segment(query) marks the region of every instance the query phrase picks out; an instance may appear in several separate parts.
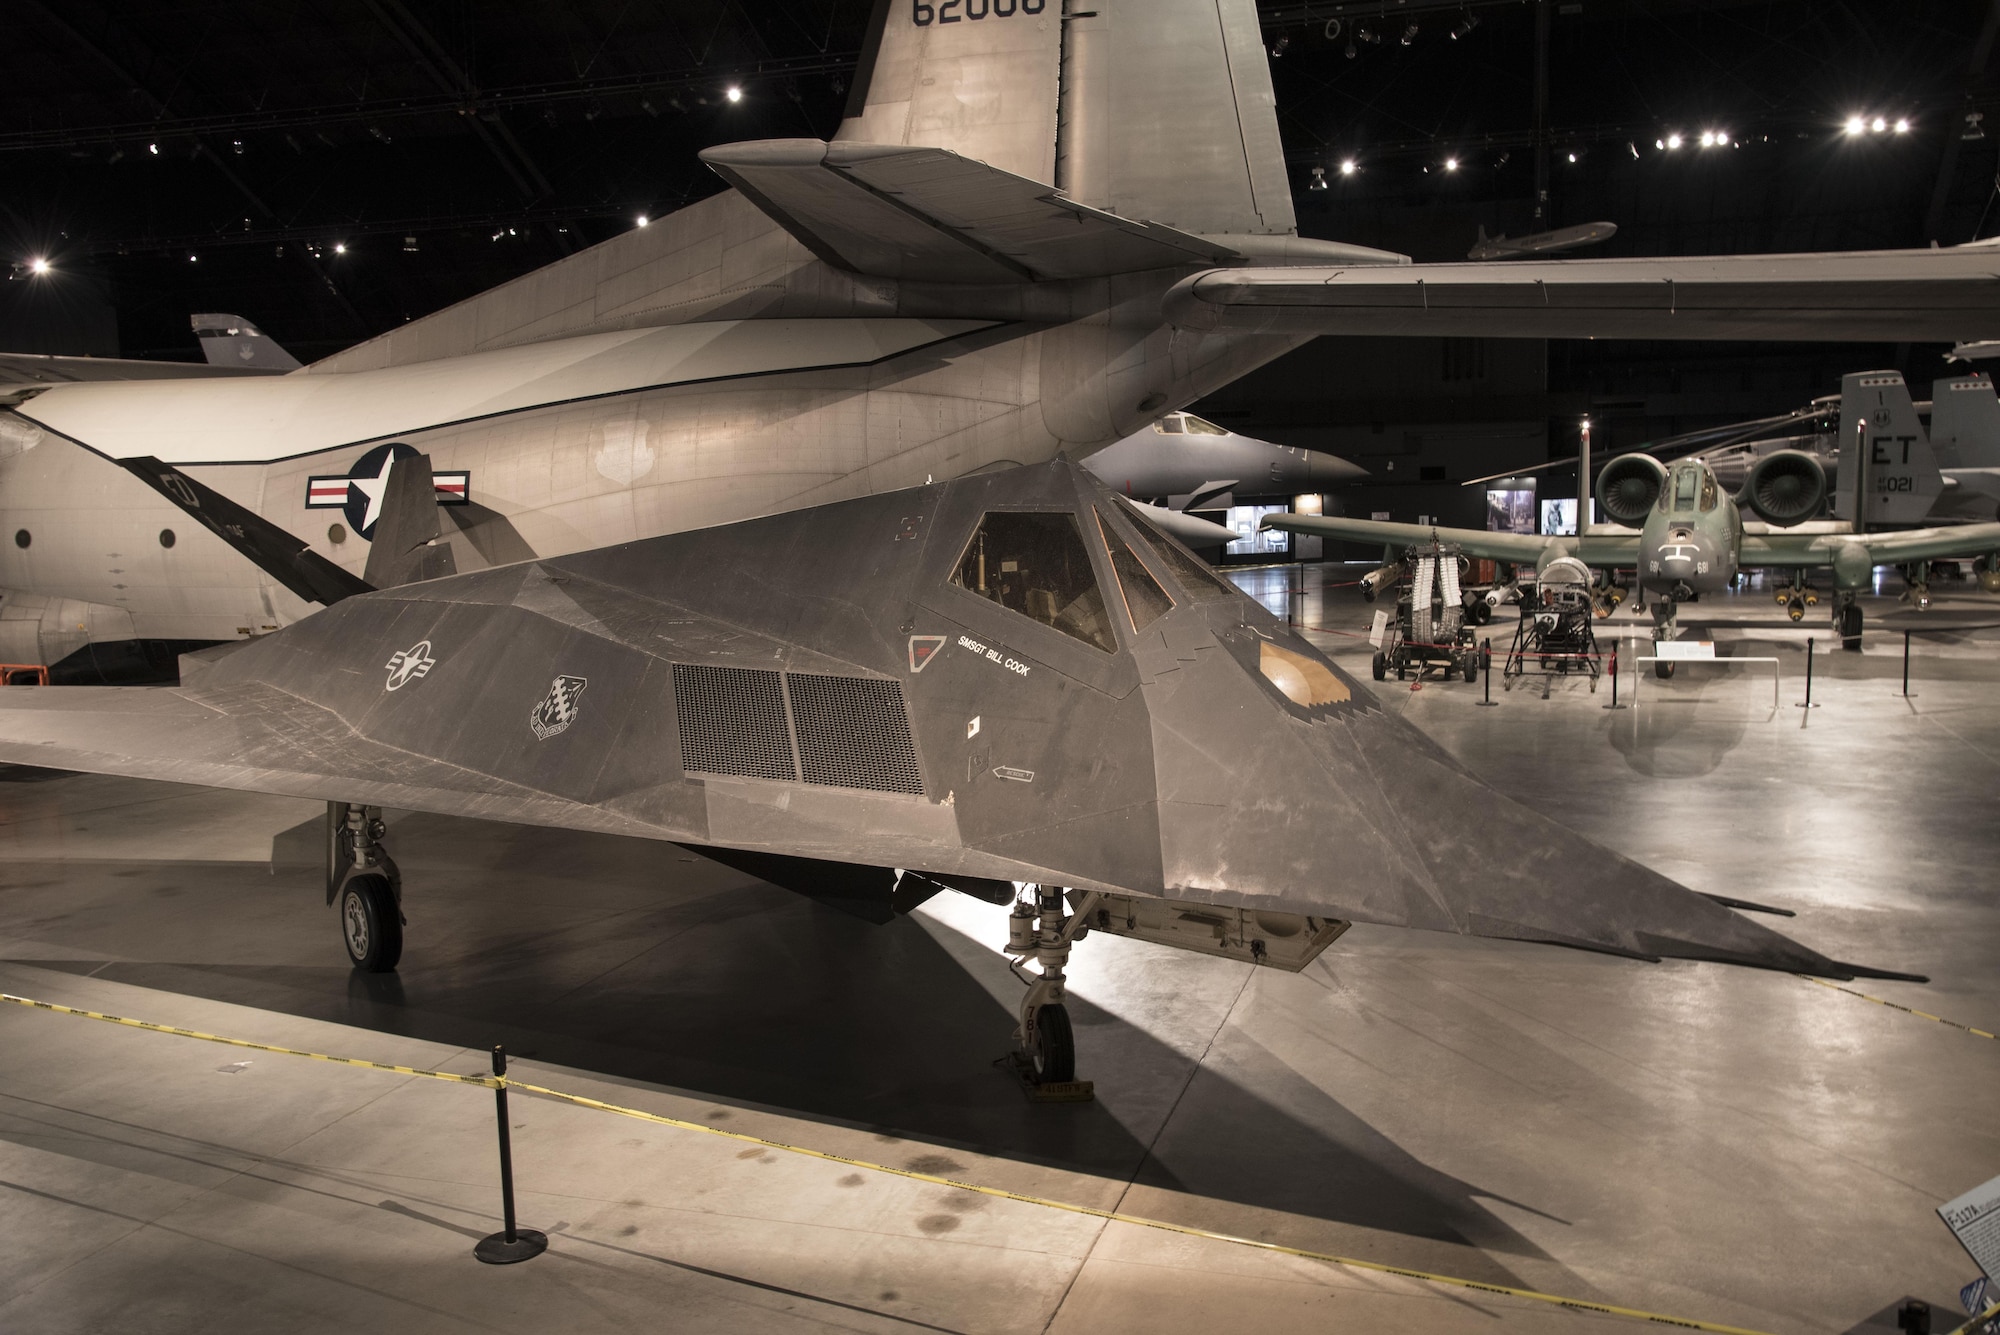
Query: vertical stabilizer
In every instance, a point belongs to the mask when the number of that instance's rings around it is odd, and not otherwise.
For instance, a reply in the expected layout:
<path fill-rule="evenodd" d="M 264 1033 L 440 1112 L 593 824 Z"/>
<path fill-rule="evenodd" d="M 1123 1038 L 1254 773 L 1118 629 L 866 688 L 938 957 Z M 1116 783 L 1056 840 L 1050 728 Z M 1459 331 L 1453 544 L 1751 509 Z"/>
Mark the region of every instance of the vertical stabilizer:
<path fill-rule="evenodd" d="M 837 141 L 939 147 L 1036 181 L 1054 183 L 1062 0 L 877 0 L 845 119 L 835 137 Z"/>
<path fill-rule="evenodd" d="M 1842 381 L 1840 429 L 1841 452 L 1833 514 L 1866 526 L 1924 524 L 1943 489 L 1943 479 L 1902 375 L 1894 370 L 1849 374 Z"/>
<path fill-rule="evenodd" d="M 1296 231 L 1290 188 L 1279 137 L 1271 75 L 1253 0 L 1092 0 L 1065 23 L 1056 184 L 1075 200 L 1128 217 L 1162 223 L 1193 233 L 1288 234 Z"/>
<path fill-rule="evenodd" d="M 190 316 L 192 327 L 199 340 L 205 358 L 208 364 L 282 371 L 297 370 L 301 364 L 276 342 L 251 322 L 237 315 L 217 313 L 198 313 Z"/>
<path fill-rule="evenodd" d="M 1977 375 L 1938 381 L 1933 385 L 1931 440 L 1941 468 L 2000 468 L 2000 402 L 1991 379 Z"/>

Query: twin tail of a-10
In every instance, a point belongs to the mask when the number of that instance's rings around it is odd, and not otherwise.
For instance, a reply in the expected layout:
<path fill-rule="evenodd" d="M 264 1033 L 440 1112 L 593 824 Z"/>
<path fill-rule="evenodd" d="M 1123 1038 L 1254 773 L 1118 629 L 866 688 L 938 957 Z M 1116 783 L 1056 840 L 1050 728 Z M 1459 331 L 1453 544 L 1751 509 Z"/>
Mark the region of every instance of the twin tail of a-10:
<path fill-rule="evenodd" d="M 1076 1072 L 1063 978 L 1071 945 L 1087 931 L 1127 935 L 1283 969 L 1301 969 L 1355 922 L 1556 944 L 1645 960 L 1680 957 L 1847 978 L 1862 973 L 1587 840 L 1486 786 L 1288 627 L 1224 582 L 1104 484 L 1062 457 L 1051 462 L 603 549 L 365 590 L 285 630 L 188 658 L 178 688 L 81 687 L 0 692 L 0 760 L 321 799 L 329 803 L 328 894 L 357 967 L 388 970 L 400 955 L 405 889 L 375 809 L 383 806 L 670 840 L 780 885 L 883 921 L 945 888 L 1013 905 L 1009 948 L 1041 965 L 1018 1016 L 1019 1064 L 1038 1089 L 1069 1085 Z M 437 523 L 427 459 L 398 462 L 376 547 L 402 551 L 405 573 L 426 574 Z"/>

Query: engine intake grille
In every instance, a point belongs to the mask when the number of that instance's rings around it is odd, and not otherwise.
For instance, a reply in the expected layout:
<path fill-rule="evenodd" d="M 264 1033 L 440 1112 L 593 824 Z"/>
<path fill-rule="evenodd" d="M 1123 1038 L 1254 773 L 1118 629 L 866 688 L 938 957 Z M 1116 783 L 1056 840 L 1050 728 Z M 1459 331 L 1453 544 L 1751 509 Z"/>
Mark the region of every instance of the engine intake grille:
<path fill-rule="evenodd" d="M 781 673 L 770 670 L 673 664 L 673 680 L 684 771 L 796 782 L 798 777 L 787 723 Z"/>
<path fill-rule="evenodd" d="M 808 783 L 922 796 L 923 786 L 900 683 L 894 680 L 792 673 L 786 675 L 804 780 Z"/>

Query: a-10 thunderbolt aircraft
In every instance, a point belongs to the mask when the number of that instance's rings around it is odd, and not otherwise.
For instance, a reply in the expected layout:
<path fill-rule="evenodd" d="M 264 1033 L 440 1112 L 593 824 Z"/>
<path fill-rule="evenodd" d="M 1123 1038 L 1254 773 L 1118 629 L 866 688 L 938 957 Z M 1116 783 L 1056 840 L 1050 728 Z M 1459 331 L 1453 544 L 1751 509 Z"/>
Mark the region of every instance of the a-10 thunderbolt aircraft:
<path fill-rule="evenodd" d="M 1548 943 L 1633 957 L 1709 960 L 1840 977 L 1879 972 L 1829 959 L 1705 897 L 1598 846 L 1485 785 L 1256 603 L 1224 582 L 1101 482 L 1063 460 L 593 551 L 350 594 L 296 626 L 188 659 L 181 686 L 0 691 L 0 760 L 328 800 L 329 898 L 358 968 L 393 969 L 401 950 L 404 887 L 374 808 L 384 806 L 671 840 L 775 883 L 884 921 L 946 888 L 1014 906 L 1008 949 L 1041 969 L 1022 1001 L 1016 1038 L 1025 1077 L 1047 1088 L 1076 1075 L 1063 972 L 1074 940 L 1098 930 L 1296 971 L 1356 921 Z M 421 575 L 439 529 L 427 459 L 393 467 L 375 551 L 402 550 Z"/>
<path fill-rule="evenodd" d="M 244 639 L 299 619 L 311 601 L 278 579 L 209 579 L 216 541 L 120 465 L 156 456 L 298 537 L 314 555 L 352 572 L 364 569 L 386 468 L 417 452 L 457 488 L 447 515 L 462 568 L 544 557 L 954 477 L 1104 447 L 1320 334 L 1460 336 L 1941 340 L 2000 337 L 2000 254 L 1977 248 L 1830 254 L 1412 264 L 1393 252 L 1299 237 L 1253 0 L 1105 0 L 1073 14 L 1039 0 L 981 6 L 978 15 L 883 0 L 874 16 L 846 118 L 833 137 L 721 145 L 703 156 L 732 188 L 536 272 L 287 375 L 27 386 L 0 420 L 0 588 L 27 588 L 128 616 L 140 641 Z"/>
<path fill-rule="evenodd" d="M 1746 469 L 1740 490 L 1728 490 L 1706 458 L 1691 456 L 1666 465 L 1644 451 L 1615 455 L 1596 476 L 1596 512 L 1611 522 L 1586 525 L 1577 536 L 1522 534 L 1293 514 L 1266 515 L 1263 527 L 1404 548 L 1435 539 L 1457 545 L 1468 556 L 1535 567 L 1539 584 L 1597 587 L 1604 598 L 1616 570 L 1634 569 L 1639 599 L 1651 603 L 1655 641 L 1676 638 L 1680 604 L 1733 587 L 1740 572 L 1760 567 L 1791 572 L 1794 582 L 1779 594 L 1795 622 L 1817 596 L 1803 578 L 1810 569 L 1830 568 L 1836 593 L 1832 620 L 1845 648 L 1860 649 L 1864 616 L 1854 597 L 1871 586 L 1876 566 L 1903 565 L 1911 571 L 1913 601 L 1929 606 L 1921 572 L 1932 559 L 1990 558 L 2000 550 L 2000 521 L 1906 529 L 1869 530 L 1869 522 L 1896 522 L 1927 511 L 1938 490 L 1937 472 L 1901 375 L 1887 372 L 1851 374 L 1843 379 L 1840 422 L 1846 483 L 1834 502 L 1850 516 L 1844 520 L 1818 520 L 1827 502 L 1827 473 L 1814 454 L 1784 449 L 1763 455 Z M 1587 446 L 1578 462 L 1582 477 L 1591 476 Z M 1672 661 L 1655 662 L 1657 676 L 1672 676 Z M 1743 508 L 1758 517 L 1746 523 Z"/>

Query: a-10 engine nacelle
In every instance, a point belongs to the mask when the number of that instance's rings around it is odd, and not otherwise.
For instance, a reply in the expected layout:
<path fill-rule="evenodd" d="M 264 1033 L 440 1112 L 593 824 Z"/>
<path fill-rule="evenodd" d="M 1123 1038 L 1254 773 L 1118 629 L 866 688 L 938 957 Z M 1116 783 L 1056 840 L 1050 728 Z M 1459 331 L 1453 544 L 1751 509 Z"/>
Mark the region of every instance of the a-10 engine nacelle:
<path fill-rule="evenodd" d="M 1667 469 L 1657 458 L 1643 453 L 1630 453 L 1611 458 L 1600 472 L 1595 487 L 1595 498 L 1599 514 L 1613 523 L 1635 528 L 1643 526 L 1647 513 L 1659 498 L 1667 477 Z"/>
<path fill-rule="evenodd" d="M 1820 514 L 1828 492 L 1825 469 L 1817 458 L 1803 451 L 1786 449 L 1766 455 L 1752 466 L 1737 499 L 1740 504 L 1747 504 L 1763 521 L 1787 528 Z"/>

